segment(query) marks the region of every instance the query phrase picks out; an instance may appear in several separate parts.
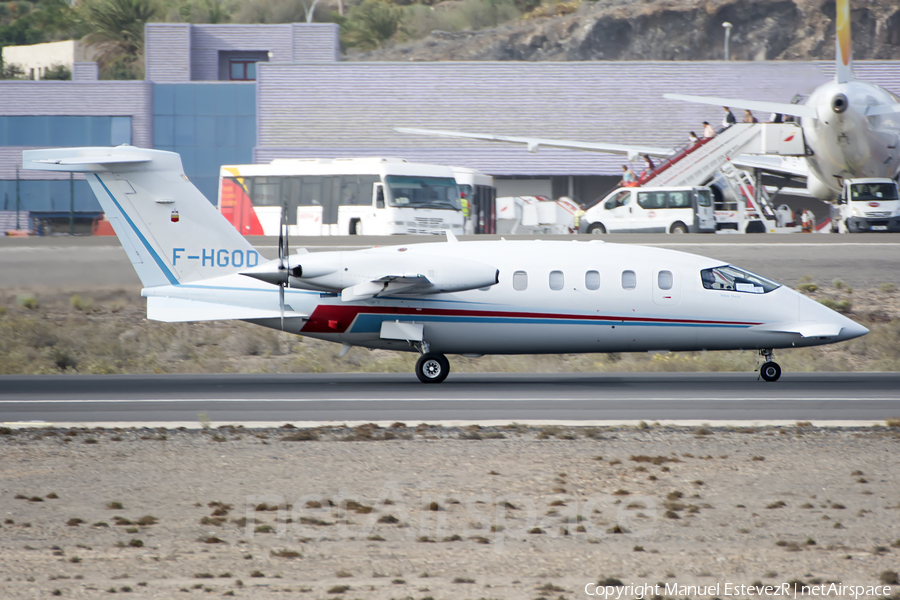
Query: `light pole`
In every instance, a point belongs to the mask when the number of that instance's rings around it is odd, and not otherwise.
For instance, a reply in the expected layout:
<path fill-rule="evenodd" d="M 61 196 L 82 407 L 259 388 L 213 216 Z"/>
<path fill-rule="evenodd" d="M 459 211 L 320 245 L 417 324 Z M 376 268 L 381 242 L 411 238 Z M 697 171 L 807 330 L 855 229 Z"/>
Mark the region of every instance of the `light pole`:
<path fill-rule="evenodd" d="M 725 21 L 727 22 L 723 22 L 722 26 L 725 30 L 724 51 L 724 60 L 727 61 L 729 60 L 729 50 L 730 32 L 733 25 L 729 22 Z"/>

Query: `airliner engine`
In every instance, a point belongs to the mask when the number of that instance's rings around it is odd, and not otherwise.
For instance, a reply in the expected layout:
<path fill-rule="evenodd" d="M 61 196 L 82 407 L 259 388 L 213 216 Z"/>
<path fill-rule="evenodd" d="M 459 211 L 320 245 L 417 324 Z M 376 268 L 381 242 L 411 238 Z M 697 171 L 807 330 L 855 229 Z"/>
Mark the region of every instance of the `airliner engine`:
<path fill-rule="evenodd" d="M 320 254 L 295 254 L 288 259 L 288 287 L 332 293 L 340 293 L 344 302 L 392 294 L 421 295 L 463 291 L 493 286 L 499 282 L 499 271 L 494 267 L 480 262 L 407 252 L 408 248 L 393 248 L 382 253 L 331 252 Z M 278 260 L 272 260 L 242 274 L 276 285 L 283 277 Z"/>

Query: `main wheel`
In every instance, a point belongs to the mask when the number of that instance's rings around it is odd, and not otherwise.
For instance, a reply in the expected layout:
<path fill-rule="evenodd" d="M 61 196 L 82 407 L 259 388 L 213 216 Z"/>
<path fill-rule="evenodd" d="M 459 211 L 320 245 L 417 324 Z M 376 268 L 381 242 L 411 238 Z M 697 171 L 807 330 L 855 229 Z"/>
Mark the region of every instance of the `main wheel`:
<path fill-rule="evenodd" d="M 675 234 L 683 234 L 687 233 L 687 228 L 682 222 L 677 222 L 672 225 L 670 229 L 670 233 Z"/>
<path fill-rule="evenodd" d="M 763 379 L 770 382 L 777 381 L 781 374 L 781 367 L 776 363 L 771 361 L 767 361 L 760 367 L 760 374 Z"/>
<path fill-rule="evenodd" d="M 450 370 L 449 360 L 443 354 L 430 353 L 422 356 L 417 360 L 415 371 L 418 378 L 422 383 L 440 383 L 446 378 Z"/>
<path fill-rule="evenodd" d="M 601 235 L 606 233 L 605 227 L 600 223 L 592 223 L 587 230 L 588 233 L 596 235 Z"/>

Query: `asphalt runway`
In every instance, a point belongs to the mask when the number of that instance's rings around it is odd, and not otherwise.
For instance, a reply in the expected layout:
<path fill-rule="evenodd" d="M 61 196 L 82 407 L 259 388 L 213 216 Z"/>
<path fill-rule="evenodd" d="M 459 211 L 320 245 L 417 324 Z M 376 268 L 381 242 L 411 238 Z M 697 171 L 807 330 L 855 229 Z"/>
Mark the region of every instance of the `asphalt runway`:
<path fill-rule="evenodd" d="M 629 421 L 726 422 L 753 423 L 811 421 L 818 424 L 845 422 L 872 424 L 900 415 L 900 373 L 785 373 L 777 383 L 759 381 L 755 373 L 647 374 L 451 374 L 446 383 L 430 386 L 419 383 L 412 374 L 174 375 L 161 376 L 0 376 L 0 423 L 44 422 L 54 424 L 198 424 L 201 412 L 215 423 L 406 422 L 571 422 L 584 424 Z"/>
<path fill-rule="evenodd" d="M 900 234 L 815 235 L 811 234 L 760 235 L 712 234 L 665 235 L 661 234 L 612 234 L 600 238 L 608 242 L 652 245 L 711 257 L 746 268 L 780 282 L 795 285 L 799 278 L 808 275 L 821 284 L 828 284 L 836 277 L 853 287 L 870 288 L 886 281 L 900 286 Z M 112 237 L 61 237 L 40 238 L 0 238 L 0 290 L 55 288 L 68 291 L 81 291 L 93 288 L 140 288 L 140 283 L 117 239 Z M 313 251 L 352 249 L 381 245 L 396 245 L 440 241 L 437 236 L 343 237 L 291 238 L 291 248 L 305 247 Z M 277 255 L 277 238 L 256 237 L 248 240 L 268 259 Z M 594 236 L 542 236 L 505 236 L 509 239 L 580 240 L 598 239 Z M 461 240 L 496 239 L 500 236 L 465 236 Z"/>

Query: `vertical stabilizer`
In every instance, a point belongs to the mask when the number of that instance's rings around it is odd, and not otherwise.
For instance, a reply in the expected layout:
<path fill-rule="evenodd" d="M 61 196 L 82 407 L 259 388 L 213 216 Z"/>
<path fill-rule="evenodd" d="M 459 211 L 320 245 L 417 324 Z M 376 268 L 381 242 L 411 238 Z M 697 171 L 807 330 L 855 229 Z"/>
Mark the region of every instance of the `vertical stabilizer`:
<path fill-rule="evenodd" d="M 835 79 L 837 83 L 845 83 L 853 80 L 852 65 L 851 24 L 849 0 L 836 0 L 835 35 L 836 68 Z"/>
<path fill-rule="evenodd" d="M 259 264 L 259 255 L 245 239 L 210 203 L 184 175 L 180 157 L 177 153 L 124 146 L 117 147 L 65 148 L 42 150 L 23 151 L 23 167 L 28 169 L 79 172 L 84 173 L 144 286 L 173 285 L 230 274 Z"/>

